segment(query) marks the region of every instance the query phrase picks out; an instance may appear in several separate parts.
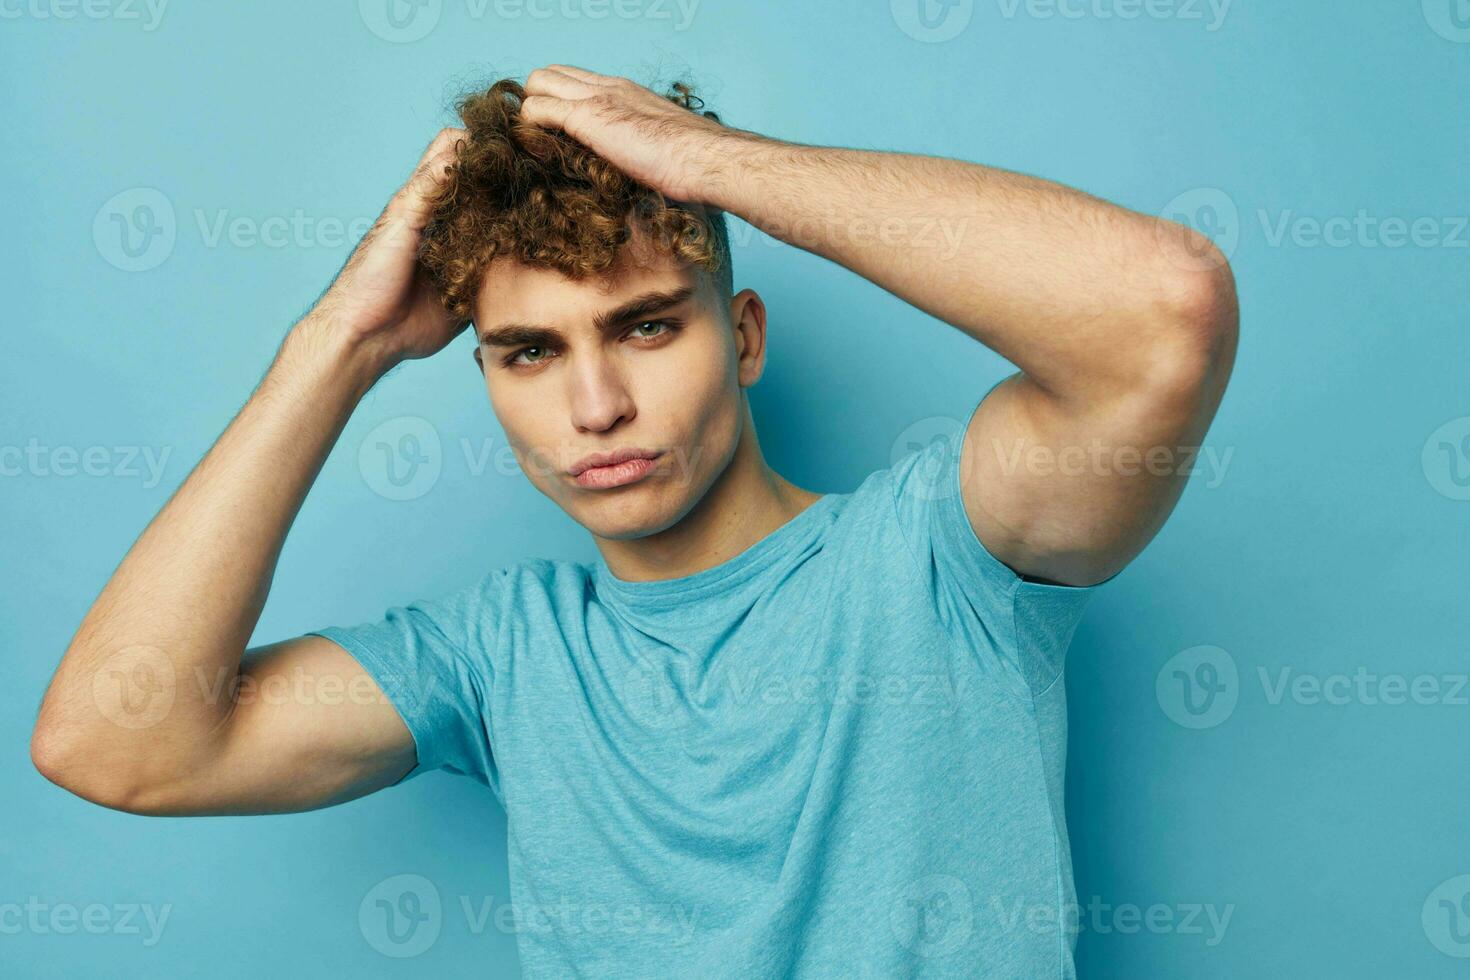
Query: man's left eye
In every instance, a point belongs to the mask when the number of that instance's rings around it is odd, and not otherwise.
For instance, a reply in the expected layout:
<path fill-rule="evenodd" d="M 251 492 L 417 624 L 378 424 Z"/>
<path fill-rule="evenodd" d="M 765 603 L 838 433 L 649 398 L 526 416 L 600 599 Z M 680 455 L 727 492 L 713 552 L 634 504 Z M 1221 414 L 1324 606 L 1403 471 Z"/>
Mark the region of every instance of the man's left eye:
<path fill-rule="evenodd" d="M 646 321 L 635 326 L 632 332 L 646 338 L 653 336 L 658 336 L 670 329 L 672 325 L 667 321 L 658 320 L 660 321 Z M 664 328 L 664 331 L 649 334 L 639 332 L 648 327 L 659 328 Z"/>

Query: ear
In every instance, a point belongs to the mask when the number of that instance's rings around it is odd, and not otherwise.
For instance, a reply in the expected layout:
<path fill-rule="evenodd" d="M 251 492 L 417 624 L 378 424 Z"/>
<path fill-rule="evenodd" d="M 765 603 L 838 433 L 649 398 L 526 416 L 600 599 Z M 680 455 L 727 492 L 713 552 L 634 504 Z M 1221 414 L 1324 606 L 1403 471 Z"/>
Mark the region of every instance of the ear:
<path fill-rule="evenodd" d="M 753 289 L 745 288 L 738 293 L 730 300 L 730 316 L 735 340 L 738 364 L 738 379 L 741 387 L 751 387 L 759 380 L 764 370 L 766 343 L 766 310 L 760 296 Z"/>

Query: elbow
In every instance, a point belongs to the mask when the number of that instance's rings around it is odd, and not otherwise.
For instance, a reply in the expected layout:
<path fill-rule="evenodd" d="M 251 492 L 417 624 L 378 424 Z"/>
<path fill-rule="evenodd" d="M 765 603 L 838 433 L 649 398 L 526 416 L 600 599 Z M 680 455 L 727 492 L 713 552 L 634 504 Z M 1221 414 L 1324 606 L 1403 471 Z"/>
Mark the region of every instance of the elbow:
<path fill-rule="evenodd" d="M 84 767 L 78 764 L 78 752 L 72 741 L 57 724 L 45 721 L 43 711 L 43 720 L 38 720 L 32 732 L 30 743 L 30 757 L 33 766 L 44 778 L 58 787 L 81 797 L 91 799 L 96 795 L 90 782 L 81 778 Z"/>
<path fill-rule="evenodd" d="M 54 784 L 65 788 L 66 777 L 65 773 L 66 767 L 59 740 L 51 728 L 38 720 L 33 730 L 29 746 L 32 765 L 41 775 Z"/>
<path fill-rule="evenodd" d="M 30 759 L 37 772 L 54 785 L 84 800 L 111 809 L 143 815 L 150 815 L 161 811 L 149 802 L 145 793 L 116 768 L 98 765 L 96 760 L 90 759 L 85 743 L 81 743 L 56 724 L 42 719 L 33 729 L 30 742 Z"/>
<path fill-rule="evenodd" d="M 1227 335 L 1233 335 L 1238 325 L 1239 314 L 1237 288 L 1233 271 L 1226 255 L 1208 238 L 1189 229 L 1183 229 L 1189 240 L 1187 249 L 1190 261 L 1173 258 L 1170 270 L 1162 274 L 1161 302 L 1170 316 L 1182 327 L 1217 341 Z"/>
<path fill-rule="evenodd" d="M 1170 261 L 1156 275 L 1157 287 L 1153 299 L 1154 320 L 1157 325 L 1145 383 L 1150 391 L 1164 397 L 1197 403 L 1202 397 L 1218 400 L 1232 369 L 1238 344 L 1239 326 L 1239 302 L 1233 271 L 1225 255 L 1207 238 L 1192 231 L 1186 233 L 1192 237 L 1189 252 L 1193 262 Z"/>
<path fill-rule="evenodd" d="M 43 719 L 37 722 L 32 732 L 30 743 L 30 757 L 33 766 L 43 777 L 56 786 L 82 798 L 108 806 L 119 801 L 116 787 L 100 785 L 100 781 L 88 775 L 82 750 L 59 724 L 45 720 L 43 711 Z"/>

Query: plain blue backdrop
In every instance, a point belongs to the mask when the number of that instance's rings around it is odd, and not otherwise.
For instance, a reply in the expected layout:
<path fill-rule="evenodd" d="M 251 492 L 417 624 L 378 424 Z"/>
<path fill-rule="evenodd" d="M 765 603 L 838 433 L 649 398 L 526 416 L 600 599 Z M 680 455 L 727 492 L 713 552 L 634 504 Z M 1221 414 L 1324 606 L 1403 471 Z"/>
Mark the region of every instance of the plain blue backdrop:
<path fill-rule="evenodd" d="M 31 768 L 26 747 L 38 700 L 75 627 L 127 548 L 247 398 L 285 331 L 319 294 L 466 87 L 558 60 L 649 82 L 687 75 L 728 123 L 803 142 L 950 155 L 1054 178 L 1142 211 L 1190 220 L 1231 252 L 1243 302 L 1242 340 L 1234 379 L 1183 502 L 1153 546 L 1093 600 L 1071 652 L 1068 806 L 1082 916 L 1078 953 L 1082 977 L 1454 977 L 1470 971 L 1470 786 L 1465 777 L 1470 496 L 1470 115 L 1470 5 L 1463 0 L 1360 2 L 1236 0 L 872 0 L 834 5 L 722 0 L 461 0 L 211 3 L 194 0 L 0 0 L 0 265 L 5 271 L 0 389 L 0 650 L 0 974 L 8 976 L 515 976 L 515 937 L 492 918 L 507 896 L 503 814 L 488 789 L 441 773 L 328 811 L 276 817 L 149 819 L 103 810 L 55 789 Z M 389 605 L 444 592 L 524 555 L 591 560 L 591 538 L 514 471 L 463 336 L 443 354 L 392 373 L 361 404 L 290 533 L 254 643 L 377 616 Z M 758 287 L 770 308 L 771 361 L 753 401 L 768 460 L 800 486 L 847 492 L 925 427 L 959 418 L 1009 367 L 977 344 L 840 268 L 736 224 L 736 287 Z M 443 903 L 432 943 L 407 959 L 360 912 L 403 874 L 428 881 Z M 407 482 L 377 452 L 415 433 L 425 468 Z"/>

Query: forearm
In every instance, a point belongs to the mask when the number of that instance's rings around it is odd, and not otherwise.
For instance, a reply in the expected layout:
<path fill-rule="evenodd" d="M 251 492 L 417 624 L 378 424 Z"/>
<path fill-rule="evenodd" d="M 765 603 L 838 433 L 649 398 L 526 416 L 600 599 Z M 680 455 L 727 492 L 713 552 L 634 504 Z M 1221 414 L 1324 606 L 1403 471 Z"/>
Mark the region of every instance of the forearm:
<path fill-rule="evenodd" d="M 36 728 L 49 763 L 92 778 L 140 785 L 173 777 L 207 755 L 232 709 L 231 685 L 266 598 L 284 538 L 322 464 L 358 401 L 380 374 L 379 368 L 308 317 L 287 338 L 262 382 L 223 434 L 133 545 L 81 623 L 46 694 Z M 143 698 L 151 689 L 155 701 L 124 703 L 123 697 Z"/>
<path fill-rule="evenodd" d="M 1134 212 L 1056 183 L 962 161 L 934 157 L 791 144 L 746 136 L 731 141 L 709 203 L 738 215 L 769 234 L 837 262 L 996 350 L 1057 396 L 1085 396 L 1106 389 L 1137 384 L 1176 355 L 1184 362 L 1196 354 L 1198 326 L 1227 302 L 1229 268 L 1205 239 L 1178 225 Z"/>

